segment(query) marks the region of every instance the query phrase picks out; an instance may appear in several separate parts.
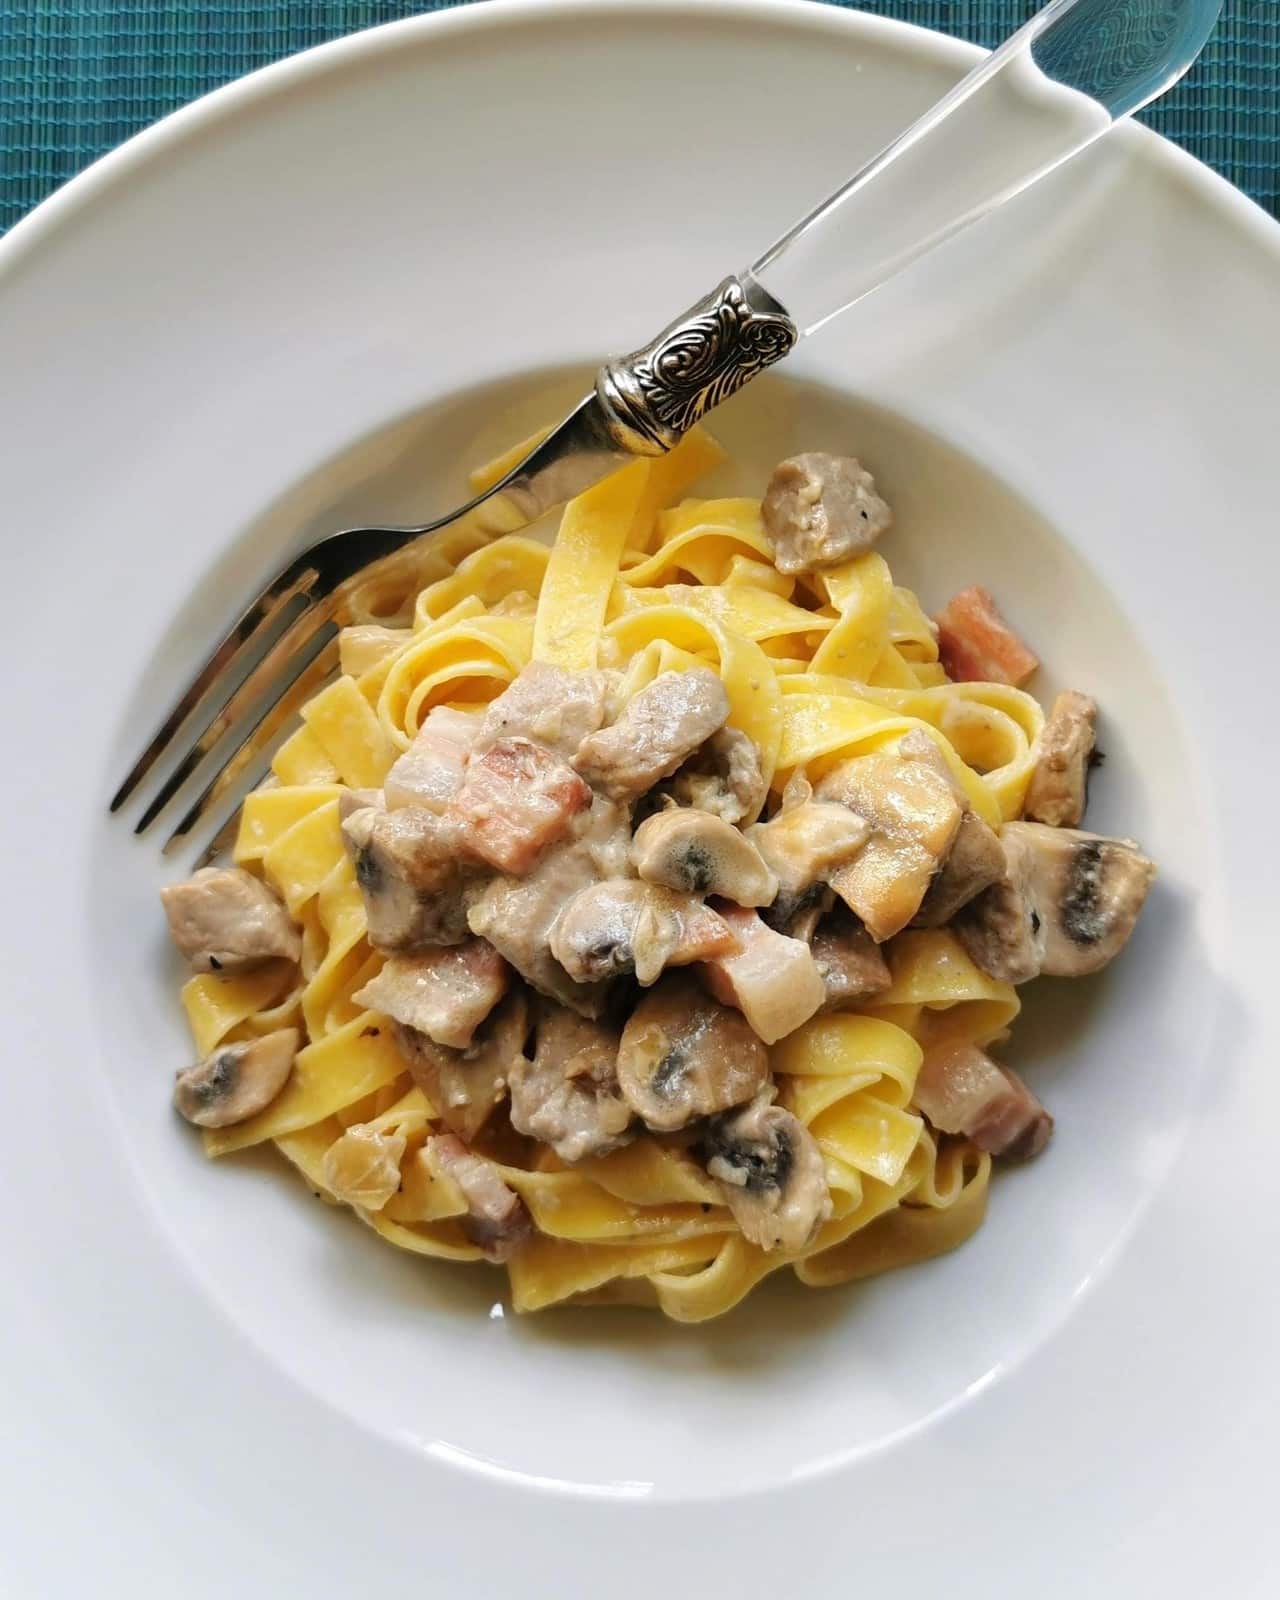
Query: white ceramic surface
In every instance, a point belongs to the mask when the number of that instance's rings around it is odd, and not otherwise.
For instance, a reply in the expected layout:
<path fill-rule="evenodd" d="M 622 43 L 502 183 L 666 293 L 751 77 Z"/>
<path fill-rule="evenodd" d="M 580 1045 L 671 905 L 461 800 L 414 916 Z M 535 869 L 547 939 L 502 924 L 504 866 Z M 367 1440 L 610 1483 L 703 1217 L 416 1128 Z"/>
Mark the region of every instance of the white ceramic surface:
<path fill-rule="evenodd" d="M 156 901 L 156 852 L 102 815 L 111 782 L 234 602 L 313 534 L 358 518 L 429 514 L 458 490 L 466 464 L 548 416 L 604 350 L 629 347 L 756 248 L 964 70 L 973 52 L 937 36 L 831 9 L 787 3 L 493 3 L 350 39 L 261 74 L 167 121 L 63 191 L 0 245 L 0 434 L 5 492 L 3 670 L 12 783 L 2 962 L 8 1096 L 0 1331 L 0 1591 L 17 1595 L 335 1596 L 410 1585 L 440 1597 L 886 1592 L 902 1595 L 1271 1595 L 1280 1569 L 1264 1538 L 1273 1484 L 1277 1101 L 1268 797 L 1280 775 L 1270 729 L 1280 232 L 1238 195 L 1153 137 L 1130 129 L 1029 200 L 882 291 L 725 409 L 718 424 L 745 487 L 795 445 L 849 444 L 874 466 L 900 516 L 887 555 L 931 602 L 968 580 L 995 587 L 1059 680 L 1095 691 L 1107 712 L 1093 826 L 1135 833 L 1162 860 L 1162 883 L 1130 952 L 1101 981 L 1032 993 L 1015 1056 L 1060 1119 L 1048 1156 L 997 1183 L 987 1227 L 955 1256 L 849 1290 L 816 1295 L 778 1281 L 724 1322 L 685 1330 L 636 1312 L 503 1316 L 498 1275 L 406 1259 L 325 1207 L 267 1157 L 210 1168 L 167 1109 L 168 1076 L 186 1053 Z"/>

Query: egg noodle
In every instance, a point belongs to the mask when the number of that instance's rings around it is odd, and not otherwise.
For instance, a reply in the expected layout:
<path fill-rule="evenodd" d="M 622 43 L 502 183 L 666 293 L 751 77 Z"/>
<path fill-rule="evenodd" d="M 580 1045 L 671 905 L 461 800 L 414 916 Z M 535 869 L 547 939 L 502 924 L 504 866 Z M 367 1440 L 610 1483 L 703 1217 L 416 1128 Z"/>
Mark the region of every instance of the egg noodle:
<path fill-rule="evenodd" d="M 1019 814 L 1043 715 L 1034 698 L 1006 685 L 946 681 L 930 622 L 874 550 L 816 577 L 786 578 L 773 567 L 756 498 L 682 498 L 722 452 L 699 430 L 663 460 L 634 463 L 567 504 L 551 547 L 522 532 L 491 540 L 474 518 L 433 550 L 434 569 L 376 649 L 342 641 L 342 674 L 304 707 L 301 726 L 276 753 L 272 779 L 244 803 L 234 859 L 277 891 L 304 933 L 300 981 L 282 996 L 276 967 L 238 976 L 195 976 L 182 998 L 200 1057 L 224 1043 L 295 1025 L 306 1035 L 288 1086 L 251 1120 L 203 1134 L 212 1157 L 272 1141 L 326 1199 L 344 1200 L 389 1243 L 430 1257 L 482 1260 L 460 1225 L 464 1198 L 425 1142 L 439 1127 L 435 1109 L 412 1081 L 385 1019 L 351 1000 L 384 961 L 367 943 L 365 910 L 338 822 L 341 786 L 376 787 L 435 705 L 475 709 L 497 696 L 530 660 L 622 671 L 621 703 L 664 671 L 704 665 L 720 673 L 731 707 L 730 722 L 755 741 L 776 794 L 799 768 L 811 777 L 927 725 L 980 817 L 995 827 Z M 810 1128 L 824 1157 L 833 1213 L 802 1252 L 761 1251 L 741 1234 L 716 1185 L 685 1153 L 644 1135 L 613 1154 L 569 1165 L 496 1122 L 474 1141 L 523 1200 L 538 1231 L 508 1264 L 515 1309 L 527 1311 L 566 1301 L 647 1303 L 684 1322 L 723 1314 L 768 1273 L 786 1266 L 807 1286 L 839 1284 L 949 1251 L 981 1224 L 992 1160 L 963 1139 L 936 1138 L 912 1104 L 923 1048 L 953 1038 L 984 1046 L 1004 1036 L 1020 1007 L 1014 988 L 985 976 L 947 930 L 906 931 L 885 946 L 893 987 L 863 1009 L 818 1015 L 770 1050 L 781 1103 Z M 477 487 L 495 480 L 524 446 L 472 476 Z"/>

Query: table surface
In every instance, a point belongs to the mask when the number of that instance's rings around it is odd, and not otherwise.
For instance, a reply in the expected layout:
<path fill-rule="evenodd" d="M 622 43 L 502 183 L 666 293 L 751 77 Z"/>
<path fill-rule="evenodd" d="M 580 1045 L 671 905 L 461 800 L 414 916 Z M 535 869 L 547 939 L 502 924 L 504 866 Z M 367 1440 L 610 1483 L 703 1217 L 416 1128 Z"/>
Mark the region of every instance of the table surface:
<path fill-rule="evenodd" d="M 145 125 L 203 93 L 280 57 L 360 28 L 470 0 L 0 0 L 0 232 L 62 182 Z M 1274 213 L 1280 216 L 1280 0 L 1227 0 L 1217 32 L 1187 78 L 1144 119 L 1185 146 Z M 861 0 L 861 7 L 993 45 L 1036 8 L 1032 0 Z"/>

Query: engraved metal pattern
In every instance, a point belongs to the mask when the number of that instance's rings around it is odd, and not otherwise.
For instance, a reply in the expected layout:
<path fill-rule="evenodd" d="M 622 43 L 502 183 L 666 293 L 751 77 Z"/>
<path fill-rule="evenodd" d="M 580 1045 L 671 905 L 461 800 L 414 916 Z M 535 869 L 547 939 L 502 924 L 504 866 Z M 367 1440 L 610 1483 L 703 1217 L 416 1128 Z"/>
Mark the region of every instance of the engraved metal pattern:
<path fill-rule="evenodd" d="M 597 379 L 597 394 L 616 423 L 619 441 L 636 454 L 659 454 L 670 449 L 687 430 L 761 371 L 787 355 L 798 338 L 797 328 L 783 308 L 754 285 L 750 291 L 738 277 L 729 277 L 644 348 L 602 367 Z"/>

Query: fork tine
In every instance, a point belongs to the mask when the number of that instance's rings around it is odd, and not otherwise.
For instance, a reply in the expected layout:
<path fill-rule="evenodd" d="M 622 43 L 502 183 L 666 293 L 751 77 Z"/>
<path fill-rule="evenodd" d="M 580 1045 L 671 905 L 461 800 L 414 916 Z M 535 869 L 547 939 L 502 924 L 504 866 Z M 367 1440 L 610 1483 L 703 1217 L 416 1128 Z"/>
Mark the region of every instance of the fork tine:
<path fill-rule="evenodd" d="M 143 833 L 184 786 L 220 741 L 251 709 L 261 696 L 273 698 L 277 683 L 285 688 L 313 653 L 308 648 L 329 619 L 329 609 L 309 599 L 306 608 L 293 619 L 247 676 L 210 720 L 143 812 L 134 829 L 136 834 Z M 293 671 L 288 670 L 301 655 L 301 664 Z"/>
<path fill-rule="evenodd" d="M 172 854 L 236 783 L 247 768 L 266 750 L 277 733 L 334 670 L 338 662 L 336 631 L 323 635 L 314 651 L 303 660 L 292 680 L 279 697 L 267 702 L 258 717 L 249 724 L 236 748 L 193 803 L 163 847 L 164 855 Z M 217 835 L 220 840 L 225 828 Z"/>
<path fill-rule="evenodd" d="M 228 816 L 215 834 L 201 852 L 194 862 L 192 872 L 197 871 L 212 864 L 218 857 L 231 848 L 238 834 L 239 828 L 240 808 L 238 805 Z"/>
<path fill-rule="evenodd" d="M 296 563 L 279 575 L 246 610 L 211 654 L 140 755 L 111 800 L 109 809 L 113 813 L 120 809 L 167 751 L 175 736 L 195 709 L 221 678 L 231 670 L 244 651 L 249 650 L 292 601 L 309 590 L 318 575 L 310 568 L 299 569 Z"/>

